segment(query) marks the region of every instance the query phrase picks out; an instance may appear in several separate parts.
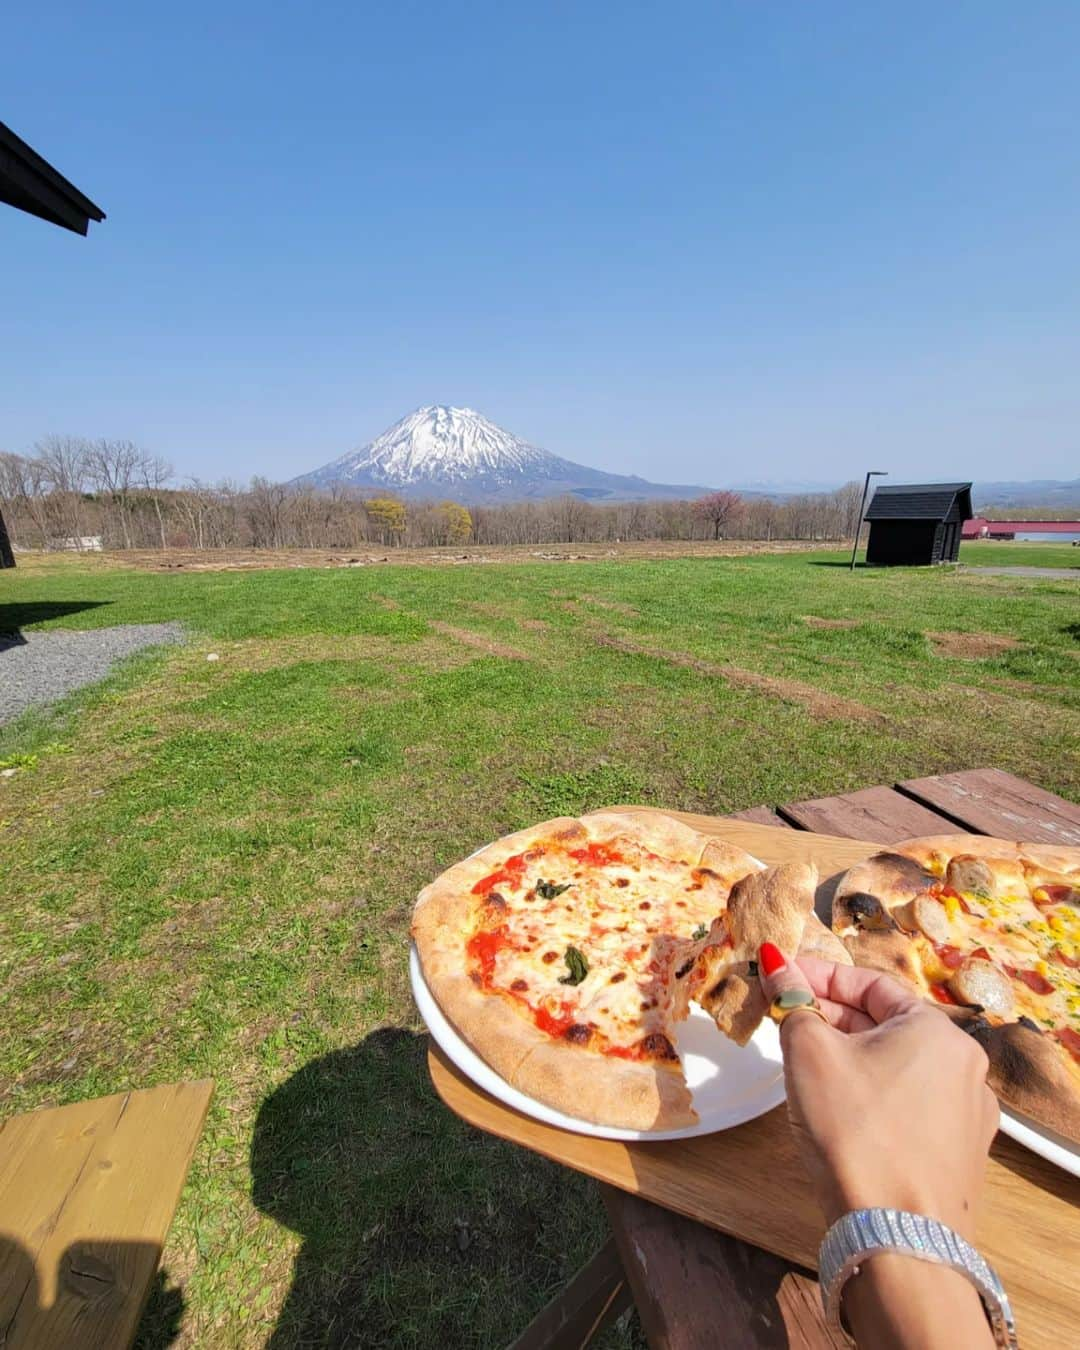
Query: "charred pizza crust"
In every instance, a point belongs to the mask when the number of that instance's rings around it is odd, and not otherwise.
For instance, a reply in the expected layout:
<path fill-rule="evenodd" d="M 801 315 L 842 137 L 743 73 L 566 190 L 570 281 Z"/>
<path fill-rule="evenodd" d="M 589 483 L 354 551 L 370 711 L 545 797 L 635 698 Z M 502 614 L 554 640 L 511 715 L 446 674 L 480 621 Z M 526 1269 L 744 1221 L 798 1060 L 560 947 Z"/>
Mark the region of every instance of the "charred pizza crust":
<path fill-rule="evenodd" d="M 980 899 L 1006 896 L 1029 897 L 1038 887 L 1053 886 L 1080 908 L 1080 850 L 967 835 L 940 835 L 905 841 L 852 867 L 840 881 L 834 894 L 832 924 L 857 965 L 879 969 L 909 982 L 924 998 L 941 997 L 937 954 L 955 933 L 947 909 L 935 895 L 943 886 L 952 894 Z M 957 1005 L 943 1010 L 982 1045 L 990 1062 L 988 1081 L 1004 1103 L 1074 1141 L 1080 1142 L 1080 1065 L 1050 1027 L 1042 1026 L 1016 1004 L 1012 980 L 998 961 L 985 953 L 968 955 L 948 975 L 946 991 Z"/>
<path fill-rule="evenodd" d="M 982 1046 L 989 1059 L 988 1081 L 999 1097 L 1010 1106 L 1069 1139 L 1080 1142 L 1080 1092 L 1077 1087 L 1077 1077 L 1060 1050 L 1038 1026 L 1027 1019 L 997 1024 L 973 1009 L 949 1010 L 949 1015 Z"/>
<path fill-rule="evenodd" d="M 740 1045 L 746 1045 L 760 1023 L 768 1006 L 756 970 L 757 952 L 764 941 L 771 941 L 787 952 L 799 951 L 808 917 L 812 913 L 818 874 L 814 863 L 789 863 L 745 876 L 732 887 L 725 914 L 714 923 L 713 931 L 686 978 L 685 994 L 712 1015 L 720 1029 Z"/>
<path fill-rule="evenodd" d="M 649 1048 L 649 1058 L 629 1059 L 590 1051 L 588 1027 L 571 1026 L 558 1037 L 540 1028 L 510 998 L 479 986 L 467 960 L 466 943 L 477 922 L 478 903 L 473 889 L 510 857 L 553 842 L 564 849 L 610 844 L 628 837 L 652 852 L 696 870 L 702 886 L 715 895 L 715 914 L 724 909 L 733 884 L 763 869 L 761 864 L 736 846 L 701 834 L 668 816 L 600 812 L 581 818 L 558 818 L 506 837 L 450 868 L 421 892 L 414 914 L 413 933 L 427 985 L 459 1033 L 505 1080 L 532 1097 L 574 1117 L 624 1128 L 655 1130 L 683 1127 L 697 1120 L 674 1046 L 661 1034 Z M 729 1022 L 741 1030 L 758 1011 L 758 983 L 743 980 L 739 1000 L 732 995 Z M 792 916 L 779 940 L 797 948 L 802 929 Z M 744 928 L 748 942 L 755 931 L 748 891 Z M 673 987 L 669 1024 L 680 1016 Z M 692 959 L 703 942 L 681 944 Z M 652 940 L 658 951 L 666 940 L 661 934 Z M 808 906 L 799 903 L 803 923 Z"/>
<path fill-rule="evenodd" d="M 853 959 L 843 942 L 822 922 L 815 911 L 811 910 L 807 917 L 802 939 L 798 949 L 798 956 L 809 956 L 825 961 L 849 966 L 854 964 Z"/>

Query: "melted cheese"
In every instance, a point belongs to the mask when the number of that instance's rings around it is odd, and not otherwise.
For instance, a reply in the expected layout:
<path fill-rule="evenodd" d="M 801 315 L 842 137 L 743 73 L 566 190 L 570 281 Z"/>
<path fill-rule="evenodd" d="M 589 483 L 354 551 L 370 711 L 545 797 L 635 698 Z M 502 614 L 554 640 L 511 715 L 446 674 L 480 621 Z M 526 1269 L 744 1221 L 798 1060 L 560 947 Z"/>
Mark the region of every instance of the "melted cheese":
<path fill-rule="evenodd" d="M 1047 1030 L 1066 1025 L 1080 1032 L 1080 969 L 1070 967 L 1066 962 L 1080 960 L 1080 913 L 1073 904 L 1036 904 L 1036 900 L 1049 898 L 1037 887 L 1033 891 L 992 897 L 962 891 L 969 914 L 957 898 L 945 895 L 940 896 L 950 920 L 950 942 L 966 954 L 982 946 L 996 963 L 1019 972 L 1012 979 L 1017 1016 L 1025 1015 Z M 1023 981 L 1022 971 L 1039 977 L 1053 987 L 1045 993 L 1031 988 Z M 935 971 L 940 978 L 952 972 Z"/>
<path fill-rule="evenodd" d="M 616 856 L 597 866 L 556 845 L 526 853 L 524 871 L 494 885 L 492 897 L 480 897 L 481 928 L 495 935 L 496 950 L 484 986 L 512 998 L 520 1013 L 556 1036 L 574 1026 L 592 1043 L 599 1037 L 598 1049 L 634 1050 L 653 1030 L 669 1035 L 674 1012 L 671 969 L 684 963 L 695 946 L 694 934 L 706 929 L 725 908 L 729 886 L 715 874 L 680 861 L 661 858 L 629 840 L 619 842 Z M 578 985 L 560 982 L 572 974 L 567 954 L 572 947 L 582 954 L 589 969 Z M 539 882 L 569 887 L 551 899 L 543 899 L 536 889 Z"/>

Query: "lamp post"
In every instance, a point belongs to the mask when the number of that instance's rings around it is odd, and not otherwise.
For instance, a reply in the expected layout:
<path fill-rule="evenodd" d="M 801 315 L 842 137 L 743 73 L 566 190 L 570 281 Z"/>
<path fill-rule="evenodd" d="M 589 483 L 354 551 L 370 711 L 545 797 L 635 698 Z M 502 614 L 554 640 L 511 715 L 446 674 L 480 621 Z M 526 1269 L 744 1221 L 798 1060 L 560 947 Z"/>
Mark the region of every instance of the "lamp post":
<path fill-rule="evenodd" d="M 853 571 L 855 565 L 859 539 L 871 478 L 875 476 L 887 476 L 887 471 L 867 471 L 859 511 L 849 571 Z"/>

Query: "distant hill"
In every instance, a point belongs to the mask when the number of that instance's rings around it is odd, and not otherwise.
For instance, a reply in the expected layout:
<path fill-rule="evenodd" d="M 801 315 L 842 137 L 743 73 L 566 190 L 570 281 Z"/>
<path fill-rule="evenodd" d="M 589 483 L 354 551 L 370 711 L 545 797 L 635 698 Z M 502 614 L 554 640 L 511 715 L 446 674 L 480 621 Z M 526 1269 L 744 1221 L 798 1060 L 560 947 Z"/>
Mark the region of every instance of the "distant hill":
<path fill-rule="evenodd" d="M 972 492 L 974 509 L 980 513 L 988 509 L 1043 507 L 1055 510 L 1071 511 L 1080 509 L 1080 480 L 982 481 L 975 479 Z M 748 496 L 769 496 L 784 500 L 792 496 L 834 491 L 841 484 L 816 481 L 768 480 L 749 480 L 725 485 L 732 487 Z M 896 473 L 881 481 L 900 484 L 906 481 L 924 481 L 926 475 L 904 475 Z M 949 475 L 941 474 L 942 480 Z"/>
<path fill-rule="evenodd" d="M 754 479 L 723 483 L 724 487 L 737 491 L 748 497 L 784 499 L 794 496 L 811 495 L 831 493 L 841 487 L 842 483 L 816 480 Z"/>
<path fill-rule="evenodd" d="M 451 498 L 467 504 L 491 504 L 543 499 L 570 494 L 595 503 L 694 498 L 709 490 L 700 485 L 654 483 L 633 475 L 618 475 L 563 459 L 516 437 L 472 409 L 430 405 L 409 414 L 366 445 L 292 481 L 322 487 L 337 483 L 388 491 L 407 498 Z"/>
<path fill-rule="evenodd" d="M 975 481 L 973 488 L 973 505 L 978 512 L 988 508 L 1029 507 L 1033 506 L 1064 510 L 1080 510 L 1080 478 L 1069 480 L 1046 480 L 986 482 Z"/>
<path fill-rule="evenodd" d="M 632 475 L 616 474 L 564 459 L 525 441 L 470 408 L 431 405 L 410 413 L 367 444 L 294 479 L 293 483 L 325 487 L 336 483 L 392 493 L 410 499 L 452 498 L 467 504 L 499 504 L 571 495 L 596 503 L 695 498 L 710 490 L 704 485 L 657 483 Z M 1039 507 L 1069 510 L 1080 507 L 1080 478 L 1069 482 L 1048 479 L 1030 482 L 975 482 L 973 493 L 976 510 Z M 720 483 L 752 497 L 788 498 L 792 496 L 833 491 L 839 483 L 759 479 Z M 899 474 L 889 480 L 904 481 Z"/>

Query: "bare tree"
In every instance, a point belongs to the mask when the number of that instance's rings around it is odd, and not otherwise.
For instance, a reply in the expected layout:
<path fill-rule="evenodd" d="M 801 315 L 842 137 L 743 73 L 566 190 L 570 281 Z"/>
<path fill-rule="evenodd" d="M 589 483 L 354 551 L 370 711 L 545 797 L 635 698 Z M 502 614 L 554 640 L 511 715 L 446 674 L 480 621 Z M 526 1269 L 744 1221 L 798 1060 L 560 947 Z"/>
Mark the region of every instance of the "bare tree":
<path fill-rule="evenodd" d="M 550 503 L 552 522 L 555 526 L 558 542 L 569 542 L 582 541 L 587 538 L 591 507 L 580 498 L 572 495 L 567 495 Z"/>
<path fill-rule="evenodd" d="M 206 489 L 199 479 L 192 477 L 187 480 L 186 485 L 174 494 L 173 503 L 173 511 L 180 521 L 185 544 L 200 551 L 206 547 L 206 516 L 207 512 Z"/>
<path fill-rule="evenodd" d="M 122 548 L 132 548 L 132 493 L 137 483 L 144 455 L 133 442 L 101 440 L 86 445 L 85 462 L 87 477 L 99 496 L 106 511 L 105 520 L 107 525 L 110 515 L 114 512 L 118 521 Z"/>
<path fill-rule="evenodd" d="M 0 500 L 4 503 L 12 545 L 19 542 L 24 527 L 31 527 L 37 533 L 40 547 L 44 550 L 49 547 L 48 516 L 45 487 L 42 480 L 41 467 L 37 462 L 16 454 L 0 453 Z"/>
<path fill-rule="evenodd" d="M 87 442 L 80 438 L 53 435 L 45 438 L 35 446 L 36 455 L 50 507 L 51 521 L 61 539 L 71 539 L 75 548 L 81 549 L 85 533 L 85 514 L 83 498 L 86 486 Z"/>
<path fill-rule="evenodd" d="M 859 522 L 859 511 L 862 495 L 862 485 L 856 481 L 848 481 L 837 491 L 836 496 L 842 536 L 854 538 Z"/>
<path fill-rule="evenodd" d="M 722 529 L 729 520 L 740 512 L 742 505 L 742 499 L 739 494 L 729 490 L 724 490 L 706 494 L 693 503 L 693 510 L 696 516 L 712 526 L 714 540 L 719 540 Z"/>
<path fill-rule="evenodd" d="M 283 546 L 283 534 L 284 508 L 289 493 L 283 485 L 273 483 L 263 477 L 257 476 L 252 479 L 247 496 L 246 513 L 251 535 L 252 546 L 256 548 L 278 549 Z"/>
<path fill-rule="evenodd" d="M 162 505 L 161 490 L 173 477 L 173 467 L 160 456 L 145 453 L 138 459 L 138 471 L 141 483 L 152 503 L 157 523 L 161 550 L 165 550 L 167 546 L 166 532 Z"/>

